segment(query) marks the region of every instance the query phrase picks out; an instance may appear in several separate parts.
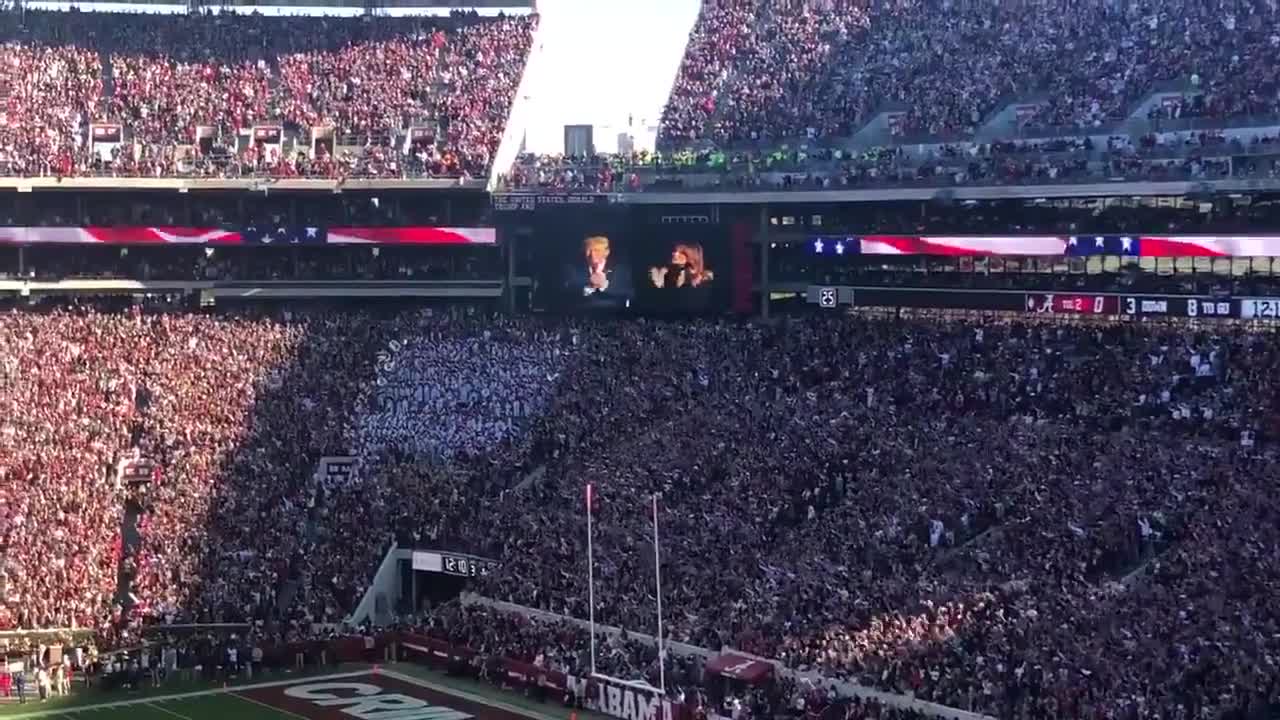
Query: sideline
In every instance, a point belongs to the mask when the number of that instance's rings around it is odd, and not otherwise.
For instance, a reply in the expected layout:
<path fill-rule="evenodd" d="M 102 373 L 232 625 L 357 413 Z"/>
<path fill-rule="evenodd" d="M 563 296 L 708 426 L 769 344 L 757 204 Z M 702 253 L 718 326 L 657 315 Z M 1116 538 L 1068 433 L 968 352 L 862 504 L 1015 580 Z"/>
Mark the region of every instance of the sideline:
<path fill-rule="evenodd" d="M 0 715 L 0 720 L 27 720 L 31 719 L 64 716 L 74 716 L 81 713 L 107 709 L 144 705 L 155 703 L 216 695 L 231 694 L 241 691 L 295 685 L 307 681 L 341 679 L 369 675 L 372 671 L 367 669 L 357 671 L 313 676 L 299 675 L 290 679 L 214 688 L 204 690 L 166 695 L 152 695 L 126 700 L 52 709 L 11 715 L 7 714 Z"/>

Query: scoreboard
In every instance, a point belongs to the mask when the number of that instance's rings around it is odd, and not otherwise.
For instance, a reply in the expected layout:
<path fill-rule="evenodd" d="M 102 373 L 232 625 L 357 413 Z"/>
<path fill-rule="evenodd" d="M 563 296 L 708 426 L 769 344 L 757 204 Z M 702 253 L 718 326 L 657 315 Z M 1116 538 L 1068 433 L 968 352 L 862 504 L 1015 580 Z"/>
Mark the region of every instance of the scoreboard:
<path fill-rule="evenodd" d="M 1126 296 L 1122 298 L 1121 306 L 1122 314 L 1140 316 L 1158 316 L 1200 318 L 1227 318 L 1240 317 L 1235 313 L 1236 304 L 1229 299 L 1204 297 L 1168 296 Z"/>
<path fill-rule="evenodd" d="M 487 576 L 497 565 L 496 561 L 486 558 L 459 553 L 428 551 L 413 551 L 411 562 L 414 570 L 440 573 L 465 577 Z"/>
<path fill-rule="evenodd" d="M 1066 316 L 1115 316 L 1213 319 L 1280 320 L 1280 297 L 1250 297 L 1236 298 L 1217 296 L 1165 295 L 1129 295 L 1120 293 L 1036 292 L 942 288 L 911 288 L 844 286 L 815 286 L 808 286 L 807 303 L 826 309 L 848 306 L 861 307 L 971 310 Z"/>
<path fill-rule="evenodd" d="M 1119 315 L 1119 297 L 1112 295 L 1103 295 L 1044 293 L 1026 295 L 1026 308 L 1028 312 L 1038 313 L 1084 315 Z"/>

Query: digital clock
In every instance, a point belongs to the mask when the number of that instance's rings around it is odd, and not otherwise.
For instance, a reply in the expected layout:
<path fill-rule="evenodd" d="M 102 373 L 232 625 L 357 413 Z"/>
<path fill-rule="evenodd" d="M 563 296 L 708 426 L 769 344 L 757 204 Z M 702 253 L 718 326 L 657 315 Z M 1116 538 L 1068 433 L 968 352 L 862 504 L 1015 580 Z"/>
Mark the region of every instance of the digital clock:
<path fill-rule="evenodd" d="M 1246 319 L 1262 318 L 1273 319 L 1280 317 L 1280 298 L 1274 297 L 1253 297 L 1240 299 L 1240 317 Z"/>
<path fill-rule="evenodd" d="M 476 556 L 434 551 L 413 551 L 412 556 L 412 566 L 414 570 L 439 573 L 465 577 L 487 576 L 496 568 L 497 562 L 493 560 Z"/>
<path fill-rule="evenodd" d="M 442 554 L 442 573 L 467 577 L 486 576 L 492 571 L 496 564 L 492 561 L 479 558 Z"/>

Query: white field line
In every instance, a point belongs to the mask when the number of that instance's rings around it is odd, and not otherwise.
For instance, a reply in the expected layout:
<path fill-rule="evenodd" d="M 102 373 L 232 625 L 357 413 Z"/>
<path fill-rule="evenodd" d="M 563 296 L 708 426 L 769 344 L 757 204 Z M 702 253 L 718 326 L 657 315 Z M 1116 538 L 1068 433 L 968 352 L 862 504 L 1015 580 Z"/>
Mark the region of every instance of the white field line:
<path fill-rule="evenodd" d="M 148 703 L 146 707 L 160 711 L 164 713 L 178 718 L 181 720 L 193 720 L 190 717 L 178 712 L 153 703 Z"/>
<path fill-rule="evenodd" d="M 241 691 L 301 684 L 310 681 L 318 681 L 365 676 L 370 674 L 369 670 L 315 676 L 300 676 L 285 680 L 223 687 L 168 695 L 152 696 L 88 705 L 31 712 L 4 716 L 4 720 L 23 720 L 72 715 L 93 711 L 149 704 L 153 703 L 234 693 Z"/>
<path fill-rule="evenodd" d="M 233 695 L 236 699 L 246 701 L 270 710 L 273 712 L 302 720 L 313 720 L 307 717 L 261 701 L 248 696 L 237 693 Z M 336 676 L 326 676 L 331 678 Z M 319 678 L 323 680 L 328 678 Z"/>
<path fill-rule="evenodd" d="M 432 682 L 422 678 L 389 670 L 384 666 L 378 666 L 374 671 L 374 675 L 385 675 L 407 683 L 430 689 L 445 694 L 461 698 L 479 704 L 500 709 L 514 714 L 539 720 L 564 720 L 560 717 L 513 705 L 464 690 Z"/>

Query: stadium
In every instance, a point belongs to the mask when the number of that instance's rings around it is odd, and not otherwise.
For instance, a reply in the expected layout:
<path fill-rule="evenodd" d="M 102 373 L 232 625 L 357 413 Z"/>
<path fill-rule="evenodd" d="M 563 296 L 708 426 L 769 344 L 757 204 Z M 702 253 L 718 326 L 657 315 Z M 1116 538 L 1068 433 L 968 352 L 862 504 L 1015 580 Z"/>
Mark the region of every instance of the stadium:
<path fill-rule="evenodd" d="M 802 720 L 1271 720 L 1280 717 L 1280 391 L 1280 74 L 1280 11 L 1272 0 L 244 0 L 220 2 L 17 0 L 0 10 L 0 614 L 0 720 Z"/>

